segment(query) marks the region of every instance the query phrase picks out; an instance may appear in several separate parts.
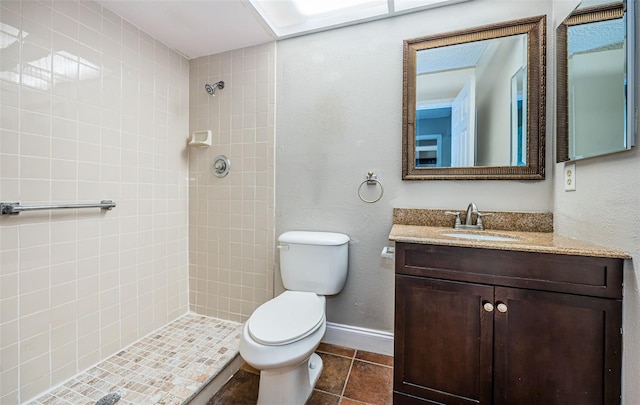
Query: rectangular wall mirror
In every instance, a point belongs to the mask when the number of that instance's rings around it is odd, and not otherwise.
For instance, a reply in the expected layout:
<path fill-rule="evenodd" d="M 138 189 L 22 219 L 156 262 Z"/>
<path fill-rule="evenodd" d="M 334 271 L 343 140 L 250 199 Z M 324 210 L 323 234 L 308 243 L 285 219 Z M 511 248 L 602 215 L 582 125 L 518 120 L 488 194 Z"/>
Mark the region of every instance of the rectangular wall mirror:
<path fill-rule="evenodd" d="M 634 146 L 635 130 L 634 81 L 634 0 L 620 2 L 590 6 L 584 2 L 557 28 L 557 58 L 558 62 L 557 101 L 557 143 L 556 158 L 557 162 L 583 159 L 628 150 Z"/>
<path fill-rule="evenodd" d="M 546 16 L 539 16 L 486 26 L 412 39 L 404 41 L 403 135 L 403 180 L 468 179 L 544 179 L 545 101 L 545 38 Z"/>

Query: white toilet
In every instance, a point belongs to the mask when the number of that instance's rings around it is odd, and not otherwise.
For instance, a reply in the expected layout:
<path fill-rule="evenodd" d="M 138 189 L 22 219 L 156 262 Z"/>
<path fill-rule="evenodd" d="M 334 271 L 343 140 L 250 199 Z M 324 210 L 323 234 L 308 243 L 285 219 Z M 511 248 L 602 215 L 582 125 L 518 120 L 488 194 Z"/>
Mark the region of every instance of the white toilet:
<path fill-rule="evenodd" d="M 299 231 L 284 232 L 279 238 L 280 264 L 282 280 L 286 291 L 257 308 L 245 324 L 240 343 L 240 354 L 247 363 L 260 371 L 258 405 L 303 405 L 310 396 L 323 368 L 321 357 L 314 353 L 326 331 L 325 304 L 325 295 L 334 295 L 341 291 L 347 277 L 349 236 L 338 233 Z"/>

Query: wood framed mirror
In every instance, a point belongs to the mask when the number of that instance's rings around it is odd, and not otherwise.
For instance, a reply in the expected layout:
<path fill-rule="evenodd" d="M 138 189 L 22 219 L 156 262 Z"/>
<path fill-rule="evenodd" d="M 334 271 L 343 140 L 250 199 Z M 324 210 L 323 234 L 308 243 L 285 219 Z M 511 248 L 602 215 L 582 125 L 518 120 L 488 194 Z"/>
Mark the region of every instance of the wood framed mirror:
<path fill-rule="evenodd" d="M 452 32 L 404 40 L 402 171 L 402 180 L 494 179 L 535 180 L 544 179 L 545 155 L 546 73 L 546 16 L 532 17 Z"/>
<path fill-rule="evenodd" d="M 634 146 L 635 130 L 634 90 L 635 86 L 634 63 L 634 1 L 596 4 L 598 5 L 581 4 L 557 29 L 557 126 L 556 161 L 561 162 L 579 160 L 629 150 Z"/>

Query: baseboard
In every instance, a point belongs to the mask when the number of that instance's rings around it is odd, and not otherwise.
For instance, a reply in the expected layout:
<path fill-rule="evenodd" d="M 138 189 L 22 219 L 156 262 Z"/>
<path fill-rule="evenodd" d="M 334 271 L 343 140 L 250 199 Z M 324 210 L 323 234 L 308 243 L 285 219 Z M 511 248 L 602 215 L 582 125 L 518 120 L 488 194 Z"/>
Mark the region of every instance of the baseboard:
<path fill-rule="evenodd" d="M 322 341 L 326 343 L 353 348 L 366 351 L 393 356 L 393 333 L 334 323 L 327 322 L 327 327 L 325 335 Z"/>

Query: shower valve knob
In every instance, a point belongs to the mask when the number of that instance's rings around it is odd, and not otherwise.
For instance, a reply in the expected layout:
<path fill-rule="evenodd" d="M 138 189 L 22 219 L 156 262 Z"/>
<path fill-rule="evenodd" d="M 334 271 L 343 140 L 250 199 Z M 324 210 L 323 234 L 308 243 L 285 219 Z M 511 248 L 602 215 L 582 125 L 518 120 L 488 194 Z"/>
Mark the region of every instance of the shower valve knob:
<path fill-rule="evenodd" d="M 223 155 L 219 155 L 214 158 L 213 163 L 211 169 L 214 175 L 218 177 L 225 177 L 229 173 L 230 167 L 230 162 L 227 157 Z"/>

